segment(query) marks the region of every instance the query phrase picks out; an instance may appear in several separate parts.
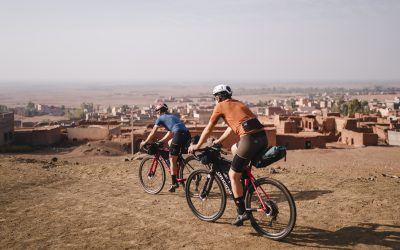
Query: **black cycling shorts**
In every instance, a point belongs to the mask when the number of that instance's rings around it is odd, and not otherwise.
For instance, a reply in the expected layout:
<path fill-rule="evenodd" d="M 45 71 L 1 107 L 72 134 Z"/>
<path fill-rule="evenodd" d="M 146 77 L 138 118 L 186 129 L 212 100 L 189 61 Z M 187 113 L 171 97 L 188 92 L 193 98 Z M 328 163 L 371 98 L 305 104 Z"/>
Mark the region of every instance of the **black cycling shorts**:
<path fill-rule="evenodd" d="M 185 153 L 183 152 L 189 143 L 189 142 L 191 138 L 190 133 L 189 131 L 179 131 L 174 133 L 172 141 L 170 147 L 170 155 L 177 156 L 180 154 Z"/>
<path fill-rule="evenodd" d="M 238 148 L 236 154 L 233 159 L 231 169 L 237 172 L 243 172 L 249 163 L 260 151 L 264 149 L 268 146 L 268 142 L 267 137 L 265 131 L 261 131 L 259 132 L 242 136 L 237 144 Z"/>

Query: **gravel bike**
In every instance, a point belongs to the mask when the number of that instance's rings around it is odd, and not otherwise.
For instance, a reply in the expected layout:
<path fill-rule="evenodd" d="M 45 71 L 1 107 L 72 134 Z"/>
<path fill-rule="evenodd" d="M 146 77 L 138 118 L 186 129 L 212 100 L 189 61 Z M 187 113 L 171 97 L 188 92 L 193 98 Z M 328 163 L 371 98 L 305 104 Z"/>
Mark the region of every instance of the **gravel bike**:
<path fill-rule="evenodd" d="M 168 148 L 165 148 L 162 143 L 157 142 L 153 143 L 147 144 L 143 147 L 142 151 L 150 155 L 143 158 L 140 164 L 139 169 L 139 175 L 140 183 L 145 192 L 152 194 L 158 194 L 163 188 L 165 184 L 166 176 L 166 169 L 170 174 L 171 168 L 170 170 L 169 152 Z M 185 160 L 180 153 L 177 160 L 178 171 L 177 180 L 178 184 L 184 187 L 186 179 L 191 172 L 196 169 L 202 168 L 201 164 L 197 161 L 193 155 L 188 156 Z"/>
<path fill-rule="evenodd" d="M 242 182 L 244 189 L 246 210 L 249 214 L 252 227 L 263 236 L 275 240 L 279 240 L 285 238 L 291 232 L 295 225 L 296 217 L 296 208 L 294 200 L 287 188 L 279 181 L 269 178 L 265 178 L 255 179 L 251 170 L 251 164 L 249 164 L 242 177 Z M 186 199 L 189 206 L 194 215 L 201 220 L 213 222 L 220 218 L 224 212 L 226 206 L 227 196 L 227 191 L 233 199 L 233 194 L 228 173 L 231 162 L 221 156 L 221 146 L 213 146 L 198 150 L 194 153 L 195 158 L 204 164 L 208 165 L 208 169 L 201 169 L 193 171 L 186 180 Z M 201 152 L 201 155 L 196 153 Z"/>

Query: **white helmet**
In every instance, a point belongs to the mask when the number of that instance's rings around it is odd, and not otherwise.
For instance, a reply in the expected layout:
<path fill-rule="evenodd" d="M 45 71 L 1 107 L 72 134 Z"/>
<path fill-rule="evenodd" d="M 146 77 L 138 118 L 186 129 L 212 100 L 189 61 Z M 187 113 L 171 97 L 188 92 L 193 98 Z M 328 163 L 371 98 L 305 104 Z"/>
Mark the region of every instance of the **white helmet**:
<path fill-rule="evenodd" d="M 213 95 L 222 94 L 224 94 L 230 96 L 232 95 L 232 91 L 230 87 L 227 85 L 221 84 L 214 87 L 213 91 Z"/>

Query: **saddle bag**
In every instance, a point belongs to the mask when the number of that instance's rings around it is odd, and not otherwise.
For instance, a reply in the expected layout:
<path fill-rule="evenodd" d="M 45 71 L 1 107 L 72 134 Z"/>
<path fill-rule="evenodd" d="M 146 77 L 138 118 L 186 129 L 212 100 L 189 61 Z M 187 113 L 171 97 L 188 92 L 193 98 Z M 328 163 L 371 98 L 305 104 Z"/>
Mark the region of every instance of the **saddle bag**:
<path fill-rule="evenodd" d="M 286 148 L 281 146 L 273 146 L 267 148 L 263 150 L 257 155 L 252 159 L 252 160 L 251 164 L 257 168 L 263 168 L 283 158 L 285 158 L 285 162 L 286 160 Z"/>

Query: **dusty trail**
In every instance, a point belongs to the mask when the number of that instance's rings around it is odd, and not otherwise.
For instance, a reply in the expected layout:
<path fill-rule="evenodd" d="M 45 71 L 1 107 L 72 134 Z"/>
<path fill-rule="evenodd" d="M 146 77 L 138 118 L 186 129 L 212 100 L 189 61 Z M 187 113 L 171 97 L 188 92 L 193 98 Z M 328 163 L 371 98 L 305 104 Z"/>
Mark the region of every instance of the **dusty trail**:
<path fill-rule="evenodd" d="M 221 219 L 215 223 L 208 223 L 197 220 L 186 205 L 183 191 L 179 190 L 176 194 L 169 194 L 165 189 L 158 195 L 148 195 L 141 190 L 137 176 L 138 161 L 125 162 L 123 156 L 107 157 L 98 156 L 93 157 L 77 156 L 72 153 L 57 154 L 58 160 L 54 165 L 47 163 L 55 154 L 17 155 L 0 155 L 0 249 L 73 248 L 91 248 L 170 249 L 174 248 L 197 249 L 228 249 L 245 247 L 249 249 L 331 248 L 355 249 L 372 248 L 400 249 L 400 179 L 392 177 L 400 175 L 400 149 L 388 147 L 369 147 L 356 149 L 333 149 L 300 151 L 288 151 L 288 161 L 275 164 L 275 168 L 280 167 L 277 174 L 271 174 L 265 169 L 256 171 L 257 176 L 270 176 L 283 182 L 294 195 L 298 211 L 298 219 L 295 229 L 289 237 L 281 243 L 260 237 L 247 222 L 244 227 L 238 228 L 228 225 L 235 215 L 233 202 L 228 201 L 227 210 Z"/>

